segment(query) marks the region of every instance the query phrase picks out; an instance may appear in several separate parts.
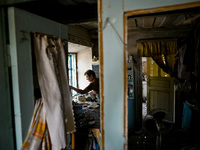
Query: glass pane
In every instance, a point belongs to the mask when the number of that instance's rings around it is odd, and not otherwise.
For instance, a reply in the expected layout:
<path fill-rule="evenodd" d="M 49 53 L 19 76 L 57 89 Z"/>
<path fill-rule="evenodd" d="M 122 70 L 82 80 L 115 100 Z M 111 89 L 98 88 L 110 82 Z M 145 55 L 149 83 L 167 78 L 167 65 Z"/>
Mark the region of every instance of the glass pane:
<path fill-rule="evenodd" d="M 77 73 L 76 65 L 77 67 L 76 60 L 76 54 L 68 54 L 68 66 L 69 80 L 69 85 L 76 87 L 77 87 L 77 74 L 76 71 Z M 72 89 L 72 94 L 76 94 L 77 93 L 73 90 Z"/>

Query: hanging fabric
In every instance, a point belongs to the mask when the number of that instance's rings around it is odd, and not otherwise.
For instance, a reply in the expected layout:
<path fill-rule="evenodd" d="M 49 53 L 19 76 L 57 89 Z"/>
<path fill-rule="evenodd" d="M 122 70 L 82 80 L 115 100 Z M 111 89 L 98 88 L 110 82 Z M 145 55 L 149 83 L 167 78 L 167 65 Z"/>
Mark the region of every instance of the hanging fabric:
<path fill-rule="evenodd" d="M 175 61 L 176 61 L 175 57 L 177 53 L 177 40 L 173 39 L 162 39 L 158 40 L 142 40 L 137 42 L 140 43 L 139 51 L 141 56 L 144 57 L 152 57 L 152 58 L 163 71 L 167 73 L 171 76 L 173 76 L 174 72 Z"/>
<path fill-rule="evenodd" d="M 140 40 L 136 42 L 140 43 L 140 53 L 142 57 L 150 57 L 155 56 L 168 55 L 172 55 L 177 53 L 177 41 L 174 39 L 162 39 L 164 40 L 160 39 L 161 40 L 157 39 L 159 40 Z"/>
<path fill-rule="evenodd" d="M 49 134 L 52 148 L 56 150 L 63 149 L 66 147 L 66 136 L 67 132 L 75 132 L 75 126 L 73 113 L 72 106 L 72 99 L 71 94 L 69 89 L 67 73 L 66 68 L 66 57 L 64 49 L 63 44 L 60 38 L 56 40 L 48 39 L 46 35 L 44 36 L 34 34 L 34 47 L 36 59 L 36 62 L 38 78 L 40 88 L 42 97 L 43 110 L 45 115 L 46 127 L 48 127 Z"/>
<path fill-rule="evenodd" d="M 174 75 L 174 71 L 176 59 L 175 57 L 176 55 L 174 54 L 172 55 L 168 55 L 156 56 L 152 56 L 152 58 L 161 69 L 168 74 L 173 77 Z"/>
<path fill-rule="evenodd" d="M 52 146 L 51 144 L 49 132 L 47 124 L 46 119 L 45 113 L 43 105 L 43 101 L 40 97 L 40 99 L 36 100 L 34 111 L 30 127 L 28 133 L 28 134 L 22 146 L 21 150 L 52 150 Z"/>

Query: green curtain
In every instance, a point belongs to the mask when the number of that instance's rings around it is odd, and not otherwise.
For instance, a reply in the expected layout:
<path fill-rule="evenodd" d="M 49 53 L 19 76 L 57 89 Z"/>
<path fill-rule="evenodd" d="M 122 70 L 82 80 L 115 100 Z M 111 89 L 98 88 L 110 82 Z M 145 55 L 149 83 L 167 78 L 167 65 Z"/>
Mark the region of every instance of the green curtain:
<path fill-rule="evenodd" d="M 175 39 L 164 39 L 162 40 L 149 40 L 137 41 L 139 42 L 141 47 L 140 48 L 140 53 L 142 57 L 152 57 L 152 58 L 163 71 L 167 73 L 171 76 L 173 76 L 174 72 L 175 58 L 177 51 L 177 40 Z"/>

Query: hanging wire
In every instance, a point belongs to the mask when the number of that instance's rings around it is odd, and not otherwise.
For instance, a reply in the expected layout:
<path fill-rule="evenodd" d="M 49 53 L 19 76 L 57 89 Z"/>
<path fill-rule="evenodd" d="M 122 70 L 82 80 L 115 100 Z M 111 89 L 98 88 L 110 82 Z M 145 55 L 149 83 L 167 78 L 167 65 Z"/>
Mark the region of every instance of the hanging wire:
<path fill-rule="evenodd" d="M 126 48 L 127 46 L 127 44 L 125 44 L 119 33 L 114 26 L 112 22 L 111 23 L 109 17 L 107 17 L 105 21 L 104 26 L 97 32 L 100 32 L 104 30 L 109 23 L 113 29 L 116 33 L 122 43 Z"/>

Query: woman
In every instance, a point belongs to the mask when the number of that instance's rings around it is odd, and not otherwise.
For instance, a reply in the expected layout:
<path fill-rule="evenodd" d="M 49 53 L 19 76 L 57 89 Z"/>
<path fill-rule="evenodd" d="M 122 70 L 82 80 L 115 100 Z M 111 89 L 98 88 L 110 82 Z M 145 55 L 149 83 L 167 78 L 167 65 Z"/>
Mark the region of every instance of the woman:
<path fill-rule="evenodd" d="M 86 81 L 87 79 L 90 83 L 86 88 L 82 90 L 83 89 L 79 89 L 72 86 L 68 86 L 71 87 L 69 88 L 74 90 L 78 93 L 83 94 L 89 93 L 87 92 L 91 91 L 90 94 L 93 100 L 94 99 L 95 99 L 96 96 L 99 100 L 99 78 L 96 78 L 96 75 L 94 71 L 92 70 L 87 70 L 84 74 L 86 77 Z"/>

